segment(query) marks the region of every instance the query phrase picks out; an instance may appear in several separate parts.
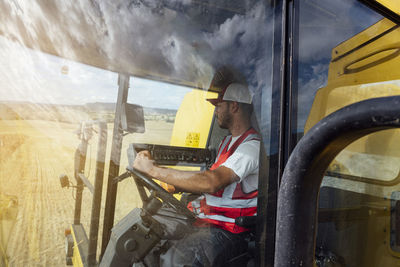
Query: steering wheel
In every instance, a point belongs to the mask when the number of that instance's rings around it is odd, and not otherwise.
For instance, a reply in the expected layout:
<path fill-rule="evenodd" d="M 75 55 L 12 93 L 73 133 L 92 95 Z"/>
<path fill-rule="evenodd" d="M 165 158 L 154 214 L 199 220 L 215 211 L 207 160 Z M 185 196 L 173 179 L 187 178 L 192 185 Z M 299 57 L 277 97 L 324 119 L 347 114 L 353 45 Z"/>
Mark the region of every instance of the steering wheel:
<path fill-rule="evenodd" d="M 136 169 L 131 167 L 126 167 L 127 170 L 135 180 L 138 186 L 139 193 L 141 198 L 144 203 L 148 201 L 149 197 L 146 194 L 143 187 L 145 187 L 154 192 L 156 196 L 160 198 L 165 203 L 174 209 L 178 214 L 182 214 L 190 220 L 194 221 L 196 217 L 194 213 L 189 210 L 185 205 L 174 197 L 157 183 L 153 181 L 151 177 L 144 173 Z"/>

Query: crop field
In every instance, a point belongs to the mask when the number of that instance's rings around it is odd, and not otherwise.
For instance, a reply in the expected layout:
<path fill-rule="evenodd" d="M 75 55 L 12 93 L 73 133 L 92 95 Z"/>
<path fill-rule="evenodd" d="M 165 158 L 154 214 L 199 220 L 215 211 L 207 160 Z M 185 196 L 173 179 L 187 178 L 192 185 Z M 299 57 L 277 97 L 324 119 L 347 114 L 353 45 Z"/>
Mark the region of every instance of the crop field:
<path fill-rule="evenodd" d="M 12 204 L 16 215 L 8 220 L 0 220 L 0 242 L 3 252 L 9 257 L 0 265 L 19 266 L 65 266 L 64 229 L 69 227 L 73 220 L 74 208 L 74 191 L 70 188 L 61 188 L 58 177 L 62 174 L 67 174 L 71 181 L 76 182 L 73 176 L 74 162 L 74 154 L 79 142 L 75 132 L 78 128 L 78 124 L 35 120 L 0 120 L 0 195 L 5 195 L 15 200 Z M 127 164 L 126 149 L 130 142 L 168 144 L 171 134 L 173 124 L 163 121 L 146 121 L 146 134 L 130 134 L 124 138 L 121 161 L 121 173 Z M 116 212 L 116 220 L 120 219 L 133 208 L 141 205 L 133 181 L 127 179 L 122 182 L 118 189 Z M 95 157 L 97 153 L 97 138 L 95 134 L 90 142 L 85 174 L 93 181 L 95 170 Z M 91 193 L 86 189 L 83 198 L 82 222 L 88 232 L 91 206 Z M 107 175 L 110 156 L 112 131 L 113 125 L 109 123 L 105 171 Z M 105 176 L 102 199 L 102 208 L 104 208 L 105 188 L 107 184 Z M 101 222 L 104 215 L 102 209 Z"/>

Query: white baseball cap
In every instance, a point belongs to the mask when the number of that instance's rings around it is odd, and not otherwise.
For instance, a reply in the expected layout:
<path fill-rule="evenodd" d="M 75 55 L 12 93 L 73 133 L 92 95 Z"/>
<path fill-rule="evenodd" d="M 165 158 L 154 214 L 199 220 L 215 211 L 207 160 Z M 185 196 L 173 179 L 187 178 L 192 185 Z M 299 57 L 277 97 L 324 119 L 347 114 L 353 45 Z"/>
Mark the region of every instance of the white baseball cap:
<path fill-rule="evenodd" d="M 232 101 L 241 103 L 250 104 L 252 103 L 252 95 L 246 85 L 238 83 L 232 83 L 219 92 L 218 97 L 219 98 L 211 99 L 207 99 L 207 102 L 208 101 L 215 106 L 217 104 L 224 101 Z"/>

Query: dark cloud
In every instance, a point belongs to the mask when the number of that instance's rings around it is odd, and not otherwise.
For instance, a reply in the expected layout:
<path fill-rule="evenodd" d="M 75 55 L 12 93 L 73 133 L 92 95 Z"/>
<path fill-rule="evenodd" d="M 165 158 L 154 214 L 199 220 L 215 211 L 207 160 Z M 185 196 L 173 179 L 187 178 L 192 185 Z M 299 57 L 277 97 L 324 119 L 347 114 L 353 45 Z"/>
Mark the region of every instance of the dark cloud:
<path fill-rule="evenodd" d="M 171 81 L 180 80 L 206 87 L 215 65 L 225 63 L 233 63 L 242 67 L 247 64 L 257 65 L 256 60 L 264 56 L 257 51 L 268 30 L 265 24 L 265 8 L 260 4 L 252 5 L 253 1 L 217 1 L 211 5 L 206 2 L 176 1 L 159 1 L 147 0 L 125 1 L 76 1 L 72 3 L 65 1 L 39 1 L 13 1 L 0 4 L 5 13 L 11 15 L 0 18 L 0 30 L 5 35 L 33 48 L 74 60 L 115 71 L 122 71 L 141 76 L 159 76 Z"/>

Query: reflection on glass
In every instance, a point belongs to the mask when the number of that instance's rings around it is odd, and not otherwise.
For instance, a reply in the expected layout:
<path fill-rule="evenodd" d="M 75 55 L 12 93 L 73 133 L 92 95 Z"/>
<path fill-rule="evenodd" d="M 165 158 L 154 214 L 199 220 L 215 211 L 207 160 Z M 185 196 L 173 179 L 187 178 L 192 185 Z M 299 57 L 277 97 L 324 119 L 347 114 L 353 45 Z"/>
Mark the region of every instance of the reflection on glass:
<path fill-rule="evenodd" d="M 400 173 L 400 158 L 383 154 L 384 155 L 379 155 L 367 153 L 354 152 L 349 149 L 345 149 L 339 154 L 329 168 L 328 171 L 330 175 L 342 177 L 343 175 L 347 175 L 385 181 L 390 181 L 399 177 Z M 380 137 L 375 144 L 380 145 L 382 139 Z"/>
<path fill-rule="evenodd" d="M 203 105 L 214 69 L 221 65 L 231 65 L 243 72 L 253 93 L 256 116 L 260 123 L 265 145 L 269 147 L 271 96 L 271 57 L 272 26 L 269 7 L 262 1 L 161 1 L 78 1 L 73 4 L 65 2 L 53 2 L 37 0 L 24 2 L 4 1 L 0 3 L 2 14 L 0 18 L 0 130 L 0 194 L 11 194 L 7 200 L 17 196 L 20 213 L 13 230 L 17 234 L 12 236 L 6 252 L 11 266 L 62 266 L 65 261 L 63 231 L 73 220 L 75 191 L 60 188 L 57 177 L 63 172 L 74 182 L 74 154 L 79 142 L 75 132 L 82 120 L 103 120 L 108 121 L 107 160 L 110 152 L 118 84 L 117 73 L 131 74 L 128 102 L 141 105 L 145 108 L 146 133 L 124 136 L 120 171 L 126 166 L 125 149 L 129 143 L 136 142 L 206 147 L 213 110 Z M 126 192 L 118 197 L 116 211 L 119 217 L 140 204 L 132 179 L 127 179 L 121 187 Z M 88 157 L 84 174 L 93 182 L 95 170 L 97 136 L 95 132 L 88 146 Z M 84 190 L 81 220 L 87 231 L 90 220 L 91 194 Z M 106 163 L 105 180 L 109 170 Z"/>
<path fill-rule="evenodd" d="M 299 52 L 297 133 L 305 133 L 319 121 L 331 113 L 347 105 L 374 97 L 399 95 L 399 47 L 400 33 L 397 25 L 375 13 L 356 1 L 316 1 L 310 0 L 300 2 Z M 328 169 L 320 188 L 316 259 L 320 267 L 332 262 L 338 266 L 392 266 L 398 261 L 396 252 L 397 246 L 393 240 L 398 236 L 389 234 L 395 216 L 399 215 L 399 209 L 393 208 L 400 188 L 399 184 L 400 158 L 398 143 L 400 136 L 398 130 L 390 130 L 369 135 L 351 144 L 337 156 Z"/>
<path fill-rule="evenodd" d="M 314 115 L 310 110 L 314 100 L 314 96 L 318 89 L 327 85 L 328 80 L 328 70 L 332 72 L 329 76 L 333 75 L 337 75 L 337 71 L 329 70 L 331 60 L 337 56 L 334 50 L 338 45 L 359 33 L 378 21 L 381 17 L 356 1 L 347 1 L 343 0 L 335 1 L 322 1 L 308 0 L 306 1 L 300 1 L 299 52 L 298 78 L 299 76 L 298 87 L 299 96 L 298 103 L 298 113 L 297 128 L 298 132 L 303 132 L 307 118 Z M 356 42 L 363 42 L 361 40 Z"/>
<path fill-rule="evenodd" d="M 304 125 L 304 132 L 308 131 L 312 126 L 324 117 L 337 110 L 347 105 L 370 98 L 400 94 L 398 78 L 400 74 L 397 67 L 399 63 L 397 55 L 400 48 L 397 44 L 398 32 L 394 23 L 385 18 L 371 25 L 378 16 L 371 12 L 365 20 L 361 20 L 356 23 L 349 24 L 346 31 L 336 22 L 338 33 L 330 38 L 331 42 L 330 47 L 332 54 L 326 58 L 325 69 L 321 75 L 314 74 L 308 78 L 302 72 L 310 66 L 316 69 L 312 58 L 306 60 L 305 56 L 307 52 L 300 50 L 300 61 L 299 104 L 299 115 L 298 126 Z M 398 171 L 393 162 L 397 162 L 398 155 L 395 140 L 390 142 L 386 133 L 377 133 L 354 143 L 346 149 L 347 153 L 351 153 L 353 161 L 357 158 L 362 159 L 368 158 L 375 171 L 362 170 L 357 172 L 355 168 L 349 170 L 348 165 L 353 165 L 348 157 L 344 156 L 345 151 L 336 160 L 335 164 L 330 167 L 331 172 L 348 175 L 387 181 L 396 178 Z M 303 76 L 310 81 L 317 81 L 317 77 L 324 77 L 325 86 L 313 84 L 313 91 L 307 90 L 303 82 Z M 365 12 L 364 8 L 355 3 L 350 8 L 351 16 L 356 17 Z M 381 158 L 396 157 L 391 160 L 383 161 L 387 165 L 382 168 L 382 161 L 378 160 L 379 155 Z M 306 34 L 307 27 L 300 24 L 300 33 Z M 300 40 L 300 49 L 304 40 L 308 40 L 303 36 Z M 305 115 L 309 107 L 311 107 L 306 117 Z M 303 18 L 310 22 L 310 17 Z M 383 145 L 383 140 L 390 143 Z M 355 34 L 349 38 L 349 33 Z M 315 98 L 309 98 L 315 93 Z M 339 29 L 344 32 L 339 34 Z M 381 149 L 387 146 L 387 150 Z"/>

